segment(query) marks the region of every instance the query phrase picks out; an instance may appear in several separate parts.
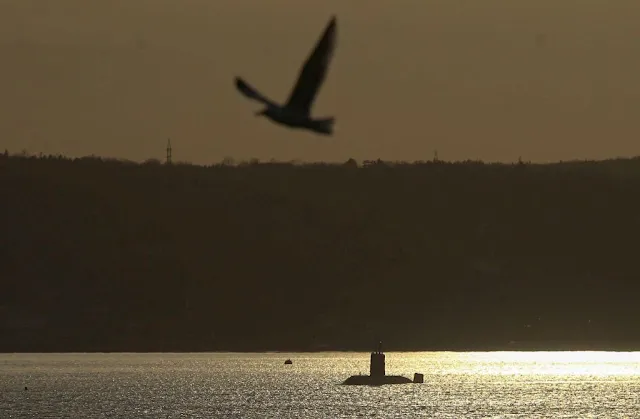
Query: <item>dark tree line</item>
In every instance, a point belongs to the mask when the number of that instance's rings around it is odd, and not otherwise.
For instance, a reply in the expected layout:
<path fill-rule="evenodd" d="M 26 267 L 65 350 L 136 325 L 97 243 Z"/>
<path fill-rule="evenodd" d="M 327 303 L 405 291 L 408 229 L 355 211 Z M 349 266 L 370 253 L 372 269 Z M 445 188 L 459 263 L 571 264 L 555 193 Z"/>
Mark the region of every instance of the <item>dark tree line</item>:
<path fill-rule="evenodd" d="M 268 350 L 367 349 L 380 338 L 388 349 L 632 348 L 640 343 L 639 316 L 640 158 L 551 164 L 485 164 L 479 161 L 394 163 L 378 161 L 342 164 L 241 163 L 200 166 L 149 161 L 143 164 L 92 157 L 76 159 L 54 156 L 0 155 L 0 351 Z"/>

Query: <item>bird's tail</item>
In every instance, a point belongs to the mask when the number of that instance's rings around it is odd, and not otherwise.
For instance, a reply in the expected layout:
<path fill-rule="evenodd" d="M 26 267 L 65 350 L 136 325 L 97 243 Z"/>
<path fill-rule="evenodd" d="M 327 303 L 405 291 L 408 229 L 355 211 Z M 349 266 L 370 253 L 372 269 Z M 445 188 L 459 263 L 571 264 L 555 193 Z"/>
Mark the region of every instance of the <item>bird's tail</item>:
<path fill-rule="evenodd" d="M 330 118 L 316 119 L 313 122 L 313 127 L 315 131 L 324 134 L 329 135 L 333 134 L 333 129 L 335 121 L 335 117 L 328 117 Z"/>

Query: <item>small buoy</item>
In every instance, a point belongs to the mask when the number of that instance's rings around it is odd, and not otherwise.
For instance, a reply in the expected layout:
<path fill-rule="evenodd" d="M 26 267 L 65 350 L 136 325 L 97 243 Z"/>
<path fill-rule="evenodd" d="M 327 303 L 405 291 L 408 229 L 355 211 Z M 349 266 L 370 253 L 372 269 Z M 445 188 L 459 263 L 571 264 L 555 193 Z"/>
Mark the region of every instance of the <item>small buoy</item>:
<path fill-rule="evenodd" d="M 27 386 L 25 386 L 24 389 L 26 392 L 28 390 Z"/>
<path fill-rule="evenodd" d="M 289 365 L 293 363 L 292 362 L 291 359 L 287 359 L 284 363 L 285 365 Z"/>

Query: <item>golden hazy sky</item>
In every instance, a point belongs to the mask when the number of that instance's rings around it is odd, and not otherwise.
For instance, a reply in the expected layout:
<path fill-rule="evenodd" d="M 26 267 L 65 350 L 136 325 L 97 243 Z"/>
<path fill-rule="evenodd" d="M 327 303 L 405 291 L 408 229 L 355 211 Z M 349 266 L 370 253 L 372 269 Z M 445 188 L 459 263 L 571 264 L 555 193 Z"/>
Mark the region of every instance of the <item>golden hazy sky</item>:
<path fill-rule="evenodd" d="M 436 148 L 443 159 L 524 160 L 543 161 L 578 158 L 605 158 L 640 154 L 640 4 L 635 0 L 353 0 L 0 0 L 0 148 L 76 156 L 93 154 L 139 160 L 164 157 L 165 140 L 171 136 L 175 160 L 209 164 L 225 157 L 315 161 L 378 158 L 410 161 L 431 158 Z M 260 107 L 234 91 L 233 76 L 240 75 L 276 101 L 285 101 L 303 62 L 333 12 L 338 15 L 338 42 L 331 69 L 312 112 L 317 116 L 336 116 L 336 133 L 332 138 L 284 128 L 252 114 Z"/>

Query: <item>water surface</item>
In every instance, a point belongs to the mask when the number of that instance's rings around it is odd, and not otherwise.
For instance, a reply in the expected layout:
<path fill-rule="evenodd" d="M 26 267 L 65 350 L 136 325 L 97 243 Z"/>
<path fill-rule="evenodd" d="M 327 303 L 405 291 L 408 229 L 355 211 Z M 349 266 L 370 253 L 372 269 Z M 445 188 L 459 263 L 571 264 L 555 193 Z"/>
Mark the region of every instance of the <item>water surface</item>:
<path fill-rule="evenodd" d="M 387 374 L 413 376 L 414 371 L 425 374 L 425 383 L 375 387 L 339 385 L 349 375 L 368 372 L 368 353 L 277 353 L 255 354 L 221 353 L 173 354 L 0 354 L 0 418 L 215 418 L 342 418 L 365 417 L 394 418 L 422 417 L 437 418 L 640 418 L 640 353 L 600 352 L 491 352 L 483 353 L 415 352 L 411 353 L 387 353 Z M 283 365 L 286 358 L 293 359 L 293 365 Z"/>

